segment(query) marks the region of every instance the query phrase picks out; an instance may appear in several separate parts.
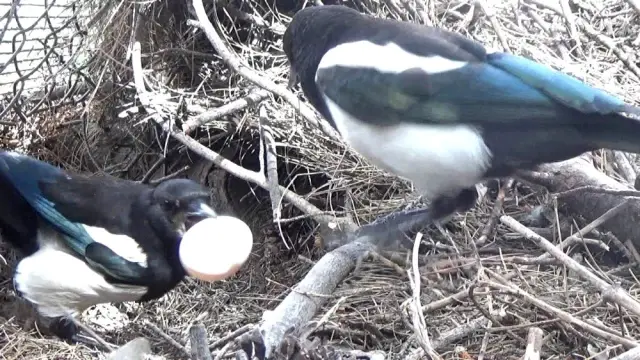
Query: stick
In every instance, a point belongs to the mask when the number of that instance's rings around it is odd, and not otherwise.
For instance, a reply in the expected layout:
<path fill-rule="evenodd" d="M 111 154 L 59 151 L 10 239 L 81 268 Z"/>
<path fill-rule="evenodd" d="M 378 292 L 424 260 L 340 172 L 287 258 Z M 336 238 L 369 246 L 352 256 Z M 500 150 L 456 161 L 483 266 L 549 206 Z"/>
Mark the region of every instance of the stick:
<path fill-rule="evenodd" d="M 570 269 L 597 288 L 601 292 L 604 299 L 608 301 L 616 303 L 625 308 L 634 314 L 640 317 L 640 304 L 626 292 L 618 287 L 614 287 L 592 273 L 586 268 L 573 259 L 556 247 L 550 242 L 527 228 L 508 215 L 503 215 L 500 219 L 502 223 L 521 234 L 526 238 L 532 241 L 558 259 Z"/>
<path fill-rule="evenodd" d="M 199 323 L 196 323 L 189 328 L 190 341 L 191 347 L 190 355 L 192 360 L 212 360 L 211 354 L 208 347 L 208 339 L 207 332 L 203 324 Z"/>
<path fill-rule="evenodd" d="M 529 329 L 527 341 L 528 341 L 525 353 L 522 360 L 540 360 L 540 356 L 543 340 L 543 330 L 537 327 L 532 327 Z"/>
<path fill-rule="evenodd" d="M 109 354 L 106 358 L 106 360 L 144 360 L 148 358 L 148 355 L 152 354 L 149 340 L 143 337 L 138 337 L 128 342 L 124 345 Z"/>
<path fill-rule="evenodd" d="M 407 274 L 410 280 L 413 295 L 410 305 L 410 310 L 413 328 L 416 338 L 422 349 L 431 359 L 442 359 L 439 354 L 435 351 L 434 347 L 431 343 L 426 326 L 426 322 L 421 310 L 420 291 L 421 276 L 420 276 L 418 260 L 419 254 L 419 248 L 422 237 L 422 233 L 418 233 L 414 242 L 412 254 L 412 259 L 413 277 L 408 270 Z"/>
<path fill-rule="evenodd" d="M 260 89 L 253 92 L 242 98 L 238 99 L 212 110 L 204 112 L 184 123 L 183 127 L 183 131 L 185 134 L 189 134 L 199 127 L 223 117 L 236 112 L 245 108 L 253 106 L 268 98 L 270 92 Z"/>
<path fill-rule="evenodd" d="M 620 344 L 628 348 L 632 348 L 640 344 L 634 340 L 608 332 L 577 318 L 571 314 L 563 310 L 557 308 L 545 302 L 514 285 L 509 282 L 505 285 L 497 283 L 493 281 L 479 281 L 477 287 L 485 286 L 489 286 L 510 294 L 520 297 L 550 314 L 567 323 L 577 326 L 590 333 L 615 343 Z"/>

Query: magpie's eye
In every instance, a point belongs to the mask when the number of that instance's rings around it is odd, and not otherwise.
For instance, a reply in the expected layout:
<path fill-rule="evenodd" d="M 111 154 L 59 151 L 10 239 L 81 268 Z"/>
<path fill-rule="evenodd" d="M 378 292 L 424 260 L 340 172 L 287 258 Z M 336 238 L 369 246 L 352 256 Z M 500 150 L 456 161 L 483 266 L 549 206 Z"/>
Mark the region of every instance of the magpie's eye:
<path fill-rule="evenodd" d="M 175 210 L 176 206 L 175 202 L 173 202 L 169 200 L 166 200 L 162 202 L 162 206 L 165 210 L 170 211 Z"/>

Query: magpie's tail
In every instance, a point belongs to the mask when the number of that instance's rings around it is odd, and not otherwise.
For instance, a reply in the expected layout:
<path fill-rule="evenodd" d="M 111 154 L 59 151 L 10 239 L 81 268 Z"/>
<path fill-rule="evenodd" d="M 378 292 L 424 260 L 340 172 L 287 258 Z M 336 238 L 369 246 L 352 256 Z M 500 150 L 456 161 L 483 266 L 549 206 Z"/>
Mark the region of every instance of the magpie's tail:
<path fill-rule="evenodd" d="M 590 125 L 587 130 L 590 138 L 595 144 L 597 148 L 602 148 L 640 154 L 640 108 L 637 107 L 627 106 L 623 112 L 630 115 L 615 114 L 607 115 L 605 121 L 600 120 L 597 125 Z"/>

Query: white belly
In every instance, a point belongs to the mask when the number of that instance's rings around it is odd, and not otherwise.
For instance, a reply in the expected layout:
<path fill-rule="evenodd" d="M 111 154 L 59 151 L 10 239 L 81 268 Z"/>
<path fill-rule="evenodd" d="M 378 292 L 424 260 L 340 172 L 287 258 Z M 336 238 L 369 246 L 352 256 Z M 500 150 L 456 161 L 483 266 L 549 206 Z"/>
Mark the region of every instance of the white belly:
<path fill-rule="evenodd" d="M 421 193 L 428 198 L 440 195 L 453 194 L 463 188 L 469 188 L 480 182 L 490 160 L 490 152 L 484 143 L 481 136 L 473 129 L 465 125 L 441 126 L 410 124 L 401 124 L 384 127 L 366 124 L 357 120 L 337 106 L 334 102 L 325 96 L 325 100 L 339 131 L 344 139 L 354 150 L 377 166 L 412 182 Z"/>
<path fill-rule="evenodd" d="M 39 313 L 47 317 L 70 316 L 76 316 L 89 307 L 99 303 L 135 301 L 145 294 L 147 288 L 134 286 L 116 286 L 109 283 L 99 274 L 90 269 L 82 260 L 71 255 L 61 243 L 58 234 L 47 228 L 39 232 L 41 247 L 39 251 L 20 261 L 16 268 L 14 279 L 16 290 L 22 293 L 25 298 L 36 306 Z"/>

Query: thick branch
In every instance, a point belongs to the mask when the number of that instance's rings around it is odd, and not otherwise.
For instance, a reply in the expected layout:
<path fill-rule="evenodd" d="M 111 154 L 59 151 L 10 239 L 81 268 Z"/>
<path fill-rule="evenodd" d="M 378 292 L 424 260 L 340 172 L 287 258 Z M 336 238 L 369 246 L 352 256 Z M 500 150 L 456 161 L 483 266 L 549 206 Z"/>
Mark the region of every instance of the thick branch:
<path fill-rule="evenodd" d="M 573 189 L 583 187 L 590 187 L 601 188 L 619 191 L 629 191 L 634 190 L 626 185 L 620 183 L 598 170 L 584 156 L 562 162 L 546 164 L 539 167 L 539 172 L 520 173 L 520 177 L 528 181 L 544 186 L 552 193 L 561 193 Z M 579 214 L 590 222 L 599 218 L 605 213 L 626 201 L 626 197 L 614 194 L 598 193 L 587 191 L 573 191 L 563 194 L 560 203 L 573 213 Z M 640 229 L 637 225 L 640 221 L 640 201 L 633 199 L 625 205 L 625 210 L 614 216 L 610 217 L 607 221 L 600 225 L 601 228 L 612 233 L 622 241 L 631 240 L 636 246 L 640 246 Z"/>

